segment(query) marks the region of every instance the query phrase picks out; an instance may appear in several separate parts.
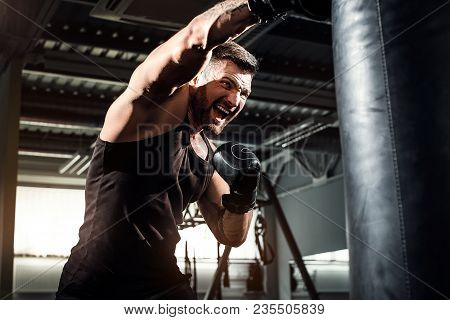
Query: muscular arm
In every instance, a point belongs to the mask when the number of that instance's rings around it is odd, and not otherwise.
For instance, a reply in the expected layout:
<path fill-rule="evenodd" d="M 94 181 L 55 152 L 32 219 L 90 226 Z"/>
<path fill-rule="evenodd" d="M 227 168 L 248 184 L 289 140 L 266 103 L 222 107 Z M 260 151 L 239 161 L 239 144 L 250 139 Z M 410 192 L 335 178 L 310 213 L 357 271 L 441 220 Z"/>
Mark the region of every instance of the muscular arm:
<path fill-rule="evenodd" d="M 171 105 L 185 106 L 184 99 L 188 100 L 187 90 L 181 90 L 185 84 L 192 80 L 204 67 L 210 60 L 212 49 L 228 40 L 236 37 L 256 23 L 248 9 L 246 0 L 228 0 L 218 4 L 196 17 L 185 27 L 150 53 L 144 62 L 138 66 L 132 75 L 127 89 L 111 106 L 106 117 L 101 137 L 107 140 L 116 140 L 125 131 L 135 133 L 137 124 L 144 122 L 149 122 L 149 113 L 153 123 L 173 123 L 178 118 L 183 118 L 186 111 L 167 108 L 168 101 L 176 95 L 179 100 Z M 163 114 L 162 109 L 166 109 L 167 114 Z"/>
<path fill-rule="evenodd" d="M 247 7 L 247 1 L 241 0 L 229 0 L 220 3 L 202 14 L 196 17 L 184 28 L 167 41 L 153 51 L 141 65 L 135 71 L 130 82 L 130 86 L 137 89 L 145 90 L 149 97 L 159 101 L 171 95 L 175 90 L 195 77 L 209 61 L 212 49 L 230 39 L 235 38 L 251 26 L 255 24 L 255 20 L 251 15 Z"/>
<path fill-rule="evenodd" d="M 208 226 L 218 241 L 222 244 L 237 247 L 244 243 L 247 236 L 253 213 L 252 210 L 244 214 L 233 213 L 225 209 L 221 204 L 221 198 L 223 194 L 229 193 L 229 188 L 225 181 L 215 172 L 207 189 L 203 196 L 199 199 L 197 203 L 202 214 Z"/>

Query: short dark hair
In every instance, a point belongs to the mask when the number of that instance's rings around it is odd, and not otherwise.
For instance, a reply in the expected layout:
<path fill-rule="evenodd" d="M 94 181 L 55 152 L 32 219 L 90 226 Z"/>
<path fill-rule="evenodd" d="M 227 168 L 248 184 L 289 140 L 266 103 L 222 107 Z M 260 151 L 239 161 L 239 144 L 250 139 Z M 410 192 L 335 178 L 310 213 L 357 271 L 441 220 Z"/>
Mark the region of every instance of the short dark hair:
<path fill-rule="evenodd" d="M 238 44 L 233 41 L 229 41 L 225 43 L 218 46 L 212 51 L 212 55 L 211 62 L 214 63 L 215 61 L 228 60 L 234 63 L 241 69 L 245 72 L 247 72 L 254 76 L 258 70 L 258 60 L 249 52 L 244 48 Z"/>

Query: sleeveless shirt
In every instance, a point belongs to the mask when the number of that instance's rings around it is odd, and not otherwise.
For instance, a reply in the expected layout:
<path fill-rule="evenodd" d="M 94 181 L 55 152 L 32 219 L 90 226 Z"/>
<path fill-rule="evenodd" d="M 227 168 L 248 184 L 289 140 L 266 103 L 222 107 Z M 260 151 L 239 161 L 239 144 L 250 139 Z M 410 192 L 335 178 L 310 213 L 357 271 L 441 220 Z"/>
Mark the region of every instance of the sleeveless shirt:
<path fill-rule="evenodd" d="M 177 225 L 183 223 L 183 212 L 187 205 L 199 199 L 209 183 L 214 170 L 210 162 L 213 150 L 202 131 L 202 137 L 208 147 L 208 155 L 205 161 L 196 154 L 190 142 L 188 123 L 184 122 L 176 128 L 161 135 L 137 141 L 112 143 L 97 139 L 87 177 L 85 195 L 86 206 L 84 222 L 79 231 L 79 241 L 73 249 L 63 270 L 57 294 L 65 294 L 86 299 L 139 299 L 186 280 L 186 276 L 180 272 L 175 255 L 175 247 L 180 238 Z"/>

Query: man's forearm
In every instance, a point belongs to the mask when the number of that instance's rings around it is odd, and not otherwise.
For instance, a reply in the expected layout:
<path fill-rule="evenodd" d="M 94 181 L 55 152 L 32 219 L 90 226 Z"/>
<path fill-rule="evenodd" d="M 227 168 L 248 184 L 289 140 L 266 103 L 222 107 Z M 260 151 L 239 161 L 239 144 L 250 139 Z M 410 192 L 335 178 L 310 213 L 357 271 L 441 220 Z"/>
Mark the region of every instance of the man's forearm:
<path fill-rule="evenodd" d="M 210 229 L 218 241 L 223 244 L 235 247 L 239 246 L 245 241 L 252 218 L 252 210 L 243 214 L 231 213 L 220 204 L 220 196 L 217 196 L 217 199 L 213 200 L 209 199 L 205 194 L 197 203 L 201 213 Z M 213 198 L 216 197 L 209 195 Z"/>
<path fill-rule="evenodd" d="M 247 0 L 227 0 L 217 4 L 213 7 L 192 20 L 191 25 L 195 28 L 206 28 L 207 34 L 200 45 L 202 49 L 209 50 L 220 44 L 225 42 L 230 39 L 233 39 L 258 22 L 256 18 L 249 12 Z"/>
<path fill-rule="evenodd" d="M 233 246 L 238 246 L 242 244 L 246 239 L 249 228 L 252 218 L 253 214 L 252 210 L 251 210 L 244 214 L 233 213 L 225 209 L 224 208 L 224 212 L 220 219 L 219 228 L 223 234 L 227 241 L 233 244 Z"/>

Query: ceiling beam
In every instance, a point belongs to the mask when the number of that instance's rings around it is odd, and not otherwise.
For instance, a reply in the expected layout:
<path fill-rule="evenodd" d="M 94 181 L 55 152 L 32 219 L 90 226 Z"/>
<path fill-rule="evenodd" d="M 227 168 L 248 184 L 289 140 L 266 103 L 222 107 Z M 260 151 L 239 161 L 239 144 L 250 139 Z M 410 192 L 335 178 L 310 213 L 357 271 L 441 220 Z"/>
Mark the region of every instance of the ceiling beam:
<path fill-rule="evenodd" d="M 58 153 L 74 153 L 80 150 L 88 150 L 95 138 L 89 136 L 70 134 L 57 133 L 25 130 L 20 130 L 19 149 L 21 150 L 34 151 Z"/>
<path fill-rule="evenodd" d="M 263 58 L 260 64 L 260 72 L 265 73 L 277 75 L 283 75 L 288 77 L 305 79 L 309 79 L 322 82 L 333 83 L 334 81 L 334 72 L 332 66 L 323 65 L 319 65 L 315 63 L 309 62 L 303 62 L 297 61 L 281 58 Z M 328 88 L 325 85 L 324 89 Z"/>
<path fill-rule="evenodd" d="M 294 104 L 300 103 L 304 105 L 326 110 L 336 108 L 334 93 L 326 90 L 302 87 L 293 85 L 264 81 L 254 79 L 252 86 L 252 98 L 270 102 Z M 31 74 L 59 78 L 66 78 L 71 81 L 76 77 L 81 81 L 100 83 L 107 85 L 126 88 L 127 83 L 113 76 L 105 79 L 105 70 L 95 65 L 89 69 L 89 63 L 86 69 L 80 65 L 78 60 L 74 62 L 69 58 L 63 63 L 50 63 L 50 67 L 55 67 L 56 65 L 61 69 L 55 70 L 47 70 L 47 66 L 43 65 L 33 66 L 27 66 L 23 74 Z M 124 70 L 115 71 L 112 66 L 110 69 L 112 75 L 117 74 Z M 89 70 L 94 74 L 86 75 Z M 94 57 L 93 62 L 98 61 Z"/>
<path fill-rule="evenodd" d="M 5 68 L 11 58 L 19 56 L 23 56 L 33 48 L 36 41 L 39 37 L 42 31 L 39 25 L 46 24 L 53 15 L 59 3 L 58 0 L 31 1 L 15 0 L 4 0 L 0 2 L 0 14 L 1 18 L 0 29 L 0 41 L 1 45 L 0 58 L 0 73 Z"/>
<path fill-rule="evenodd" d="M 278 25 L 269 32 L 270 35 L 286 37 L 293 39 L 326 45 L 331 48 L 332 42 L 332 38 L 331 25 L 329 24 L 320 23 L 313 21 L 299 18 L 291 16 L 282 23 Z"/>
<path fill-rule="evenodd" d="M 46 121 L 61 122 L 61 118 L 72 123 L 77 123 L 95 126 L 101 126 L 108 108 L 113 99 L 100 99 L 97 97 L 90 97 L 80 94 L 76 96 L 71 93 L 46 92 L 31 90 L 28 88 L 24 88 L 22 92 L 21 118 Z"/>
<path fill-rule="evenodd" d="M 336 100 L 333 92 L 331 92 L 315 88 L 302 87 L 293 85 L 258 80 L 254 79 L 252 83 L 252 97 L 266 101 L 292 104 L 292 107 L 304 105 L 316 107 L 318 108 L 331 110 L 336 109 Z"/>
<path fill-rule="evenodd" d="M 63 41 L 70 44 L 94 47 L 107 48 L 119 51 L 125 51 L 139 53 L 150 53 L 160 42 L 164 37 L 166 40 L 174 33 L 170 32 L 155 31 L 136 26 L 133 28 L 137 30 L 127 30 L 124 25 L 116 23 L 90 24 L 88 19 L 87 23 L 80 24 L 68 21 L 52 21 L 50 25 L 46 28 L 47 32 L 42 33 L 41 39 L 53 40 L 58 42 Z"/>
<path fill-rule="evenodd" d="M 24 87 L 22 97 L 21 118 L 27 120 L 33 120 L 45 122 L 68 123 L 73 123 L 101 127 L 108 108 L 113 101 L 113 97 L 106 96 L 102 99 L 97 95 L 86 96 L 86 93 L 79 93 L 75 95 L 71 92 L 66 90 L 63 94 L 57 90 L 53 90 L 49 92 L 42 88 L 36 88 Z M 328 109 L 324 110 L 311 107 L 307 107 L 303 104 L 299 106 L 289 108 L 289 104 L 285 104 L 269 103 L 264 101 L 249 99 L 245 108 L 233 122 L 229 125 L 230 129 L 232 126 L 253 125 L 264 128 L 269 127 L 279 127 L 283 129 L 289 126 L 295 125 L 304 119 L 313 116 L 324 116 L 330 113 Z"/>
<path fill-rule="evenodd" d="M 94 47 L 133 53 L 137 55 L 144 54 L 146 55 L 171 36 L 171 34 L 161 36 L 161 34 L 149 35 L 134 35 L 127 33 L 121 33 L 112 29 L 102 31 L 100 28 L 79 26 L 63 25 L 53 25 L 49 29 L 49 33 L 43 33 L 41 38 L 44 40 L 56 41 L 58 46 L 62 40 L 75 48 L 79 46 Z M 277 75 L 284 75 L 292 77 L 299 77 L 319 81 L 326 81 L 332 78 L 333 73 L 332 66 L 314 66 L 310 63 L 303 61 L 288 61 L 289 66 L 286 66 L 286 61 L 266 61 L 257 51 L 253 50 L 252 53 L 256 56 L 262 59 L 260 71 L 266 73 Z M 274 33 L 285 38 L 293 32 L 284 33 L 278 31 Z M 278 27 L 270 32 L 271 35 Z"/>
<path fill-rule="evenodd" d="M 128 82 L 134 69 L 140 64 L 136 62 L 119 59 L 113 59 L 105 57 L 100 57 L 89 55 L 83 55 L 72 51 L 68 52 L 54 51 L 47 50 L 37 58 L 34 63 L 28 63 L 27 70 L 41 71 L 55 73 L 64 73 L 65 75 L 80 76 L 86 78 L 94 78 L 100 80 L 111 80 L 117 82 L 123 82 L 125 86 Z"/>

